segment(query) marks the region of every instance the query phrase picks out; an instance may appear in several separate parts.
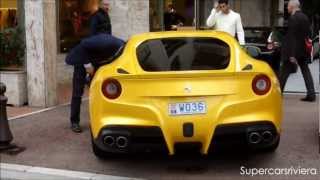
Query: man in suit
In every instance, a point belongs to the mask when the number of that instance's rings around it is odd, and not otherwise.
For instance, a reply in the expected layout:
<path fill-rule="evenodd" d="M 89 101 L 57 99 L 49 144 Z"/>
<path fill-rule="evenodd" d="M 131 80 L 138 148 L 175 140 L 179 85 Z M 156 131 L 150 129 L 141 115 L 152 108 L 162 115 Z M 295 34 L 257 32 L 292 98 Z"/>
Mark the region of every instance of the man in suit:
<path fill-rule="evenodd" d="M 306 49 L 305 44 L 305 39 L 309 37 L 311 34 L 310 28 L 310 24 L 308 18 L 305 14 L 301 12 L 300 8 L 300 4 L 299 0 L 290 0 L 288 4 L 288 12 L 290 13 L 290 17 L 288 23 L 288 31 L 284 39 L 282 47 L 282 58 L 283 64 L 281 68 L 280 75 L 280 79 L 281 89 L 283 93 L 284 88 L 290 73 L 295 72 L 298 64 L 300 68 L 307 88 L 307 96 L 300 100 L 312 102 L 316 100 L 314 85 L 312 77 L 310 70 L 308 66 L 307 60 L 309 56 Z"/>
<path fill-rule="evenodd" d="M 82 130 L 79 124 L 80 122 L 80 109 L 82 96 L 84 92 L 84 88 L 86 83 L 86 77 L 87 73 L 93 76 L 95 69 L 102 60 L 107 60 L 111 57 L 124 45 L 124 41 L 113 36 L 112 35 L 100 33 L 100 34 L 82 40 L 80 44 L 73 48 L 68 55 L 65 60 L 68 65 L 74 66 L 73 79 L 73 87 L 71 103 L 71 113 L 70 117 L 71 125 L 71 130 L 77 133 L 81 133 Z"/>
<path fill-rule="evenodd" d="M 110 18 L 108 13 L 109 11 L 110 5 L 109 0 L 100 0 L 100 7 L 96 13 L 91 17 L 90 26 L 90 35 L 96 35 L 100 33 L 103 33 L 112 34 L 112 28 Z"/>

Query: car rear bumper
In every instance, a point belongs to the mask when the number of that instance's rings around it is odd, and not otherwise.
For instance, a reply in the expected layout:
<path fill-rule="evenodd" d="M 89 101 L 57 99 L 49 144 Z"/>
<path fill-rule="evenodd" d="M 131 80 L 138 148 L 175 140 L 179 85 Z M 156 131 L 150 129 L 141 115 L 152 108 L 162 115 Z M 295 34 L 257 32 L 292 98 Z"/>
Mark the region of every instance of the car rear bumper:
<path fill-rule="evenodd" d="M 105 126 L 100 132 L 96 139 L 94 139 L 94 143 L 101 149 L 108 152 L 119 153 L 138 152 L 159 151 L 166 152 L 172 155 L 178 150 L 188 148 L 198 149 L 202 154 L 209 154 L 207 153 L 222 145 L 231 145 L 231 147 L 242 146 L 254 149 L 266 148 L 276 143 L 279 138 L 279 133 L 273 123 L 269 121 L 256 121 L 258 122 L 219 125 L 215 128 L 213 137 L 210 141 L 210 145 L 208 150 L 204 150 L 202 142 L 193 141 L 183 142 L 174 142 L 171 146 L 175 147 L 172 153 L 169 149 L 168 145 L 163 135 L 163 131 L 158 127 L 149 127 L 127 126 L 122 125 L 116 126 Z M 124 137 L 127 139 L 127 143 L 125 147 L 119 147 L 116 140 L 120 137 Z M 105 142 L 106 137 L 114 137 L 114 143 Z M 253 139 L 259 137 L 260 135 L 261 139 L 256 139 L 255 143 L 250 141 Z M 266 139 L 263 136 L 267 134 Z"/>

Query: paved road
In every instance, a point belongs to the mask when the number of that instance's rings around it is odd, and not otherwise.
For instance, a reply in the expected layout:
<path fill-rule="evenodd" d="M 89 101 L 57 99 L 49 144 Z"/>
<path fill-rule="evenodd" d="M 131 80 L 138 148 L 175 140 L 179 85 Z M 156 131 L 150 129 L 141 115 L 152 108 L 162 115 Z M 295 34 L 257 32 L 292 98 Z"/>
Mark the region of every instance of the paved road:
<path fill-rule="evenodd" d="M 11 129 L 15 137 L 14 141 L 16 144 L 26 146 L 27 150 L 16 156 L 1 154 L 1 162 L 27 165 L 87 172 L 120 176 L 150 179 L 214 179 L 245 178 L 240 176 L 240 167 L 243 166 L 247 168 L 289 168 L 293 167 L 298 168 L 317 168 L 318 176 L 309 176 L 310 179 L 320 179 L 320 159 L 318 139 L 318 103 L 308 103 L 300 102 L 298 96 L 285 96 L 285 114 L 283 124 L 283 130 L 281 142 L 278 150 L 274 153 L 258 153 L 254 154 L 238 153 L 236 148 L 229 152 L 217 153 L 207 157 L 203 157 L 188 155 L 183 155 L 172 158 L 161 154 L 143 155 L 139 155 L 132 157 L 116 158 L 108 160 L 100 160 L 95 157 L 91 150 L 89 129 L 88 128 L 88 120 L 87 103 L 83 103 L 82 124 L 85 128 L 83 134 L 75 134 L 70 131 L 68 122 L 69 106 L 60 107 L 50 111 L 20 119 L 10 121 Z M 284 179 L 292 179 L 292 176 L 283 176 L 277 178 Z M 262 179 L 267 178 L 259 176 L 253 179 Z M 306 176 L 296 176 L 298 180 Z"/>

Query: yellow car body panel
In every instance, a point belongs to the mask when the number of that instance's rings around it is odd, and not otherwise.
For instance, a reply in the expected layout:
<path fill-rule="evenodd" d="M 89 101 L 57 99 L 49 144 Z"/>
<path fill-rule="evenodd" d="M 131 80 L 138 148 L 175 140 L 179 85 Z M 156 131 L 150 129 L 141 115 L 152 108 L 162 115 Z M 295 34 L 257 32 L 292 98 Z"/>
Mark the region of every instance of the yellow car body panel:
<path fill-rule="evenodd" d="M 199 142 L 203 145 L 200 150 L 203 155 L 207 153 L 217 125 L 244 123 L 244 122 L 269 121 L 274 124 L 279 135 L 281 130 L 282 108 L 282 99 L 278 81 L 276 76 L 271 69 L 266 63 L 251 58 L 242 48 L 234 38 L 223 32 L 203 31 L 189 31 L 187 32 L 170 32 L 148 33 L 133 36 L 128 41 L 122 55 L 113 62 L 100 68 L 96 74 L 91 84 L 89 101 L 90 115 L 90 123 L 92 135 L 95 140 L 102 128 L 116 125 L 150 127 L 159 127 L 163 134 L 170 155 L 175 154 L 174 144 L 178 142 Z M 156 72 L 146 72 L 141 68 L 137 59 L 136 50 L 139 45 L 144 42 L 151 39 L 166 38 L 172 38 L 175 37 L 203 37 L 216 38 L 222 40 L 230 46 L 230 64 L 225 70 L 180 71 Z M 168 104 L 180 102 L 193 102 L 196 101 L 204 101 L 207 105 L 207 113 L 203 114 L 179 116 L 170 116 L 168 113 Z M 122 92 L 119 98 L 112 100 L 105 97 L 101 90 L 103 81 L 111 77 L 118 80 L 122 86 Z M 255 94 L 252 89 L 252 79 L 259 74 L 263 74 L 268 76 L 271 80 L 271 90 L 265 95 L 260 96 Z M 182 123 L 194 122 L 194 135 L 191 137 L 183 137 Z M 186 92 L 182 87 L 192 87 L 192 92 Z M 119 69 L 123 69 L 130 74 L 122 74 L 117 71 Z M 251 65 L 253 69 L 247 70 L 243 70 L 247 65 Z"/>

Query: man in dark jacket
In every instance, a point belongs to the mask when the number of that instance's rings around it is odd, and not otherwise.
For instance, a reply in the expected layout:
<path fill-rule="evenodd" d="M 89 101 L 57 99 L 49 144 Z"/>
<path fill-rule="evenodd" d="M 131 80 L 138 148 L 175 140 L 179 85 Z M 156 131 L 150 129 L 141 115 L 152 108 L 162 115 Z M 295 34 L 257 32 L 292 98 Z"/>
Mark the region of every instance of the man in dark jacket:
<path fill-rule="evenodd" d="M 301 12 L 300 8 L 300 4 L 299 0 L 290 0 L 288 4 L 288 11 L 291 15 L 288 22 L 288 31 L 284 39 L 282 50 L 282 56 L 283 64 L 281 68 L 280 75 L 280 79 L 281 89 L 283 93 L 286 82 L 290 74 L 291 73 L 296 71 L 297 66 L 298 64 L 300 68 L 307 88 L 307 96 L 300 100 L 304 101 L 308 101 L 312 102 L 316 99 L 315 95 L 315 91 L 312 76 L 310 70 L 308 66 L 307 60 L 309 56 L 306 49 L 305 44 L 305 39 L 309 37 L 311 34 L 310 28 L 310 24 L 307 16 Z"/>
<path fill-rule="evenodd" d="M 85 86 L 86 82 L 86 77 L 87 73 L 93 75 L 95 68 L 102 60 L 106 60 L 113 56 L 124 44 L 124 41 L 113 36 L 112 35 L 100 33 L 100 34 L 82 40 L 80 44 L 73 48 L 66 58 L 66 64 L 74 66 L 73 79 L 73 87 L 71 103 L 71 114 L 70 118 L 72 131 L 78 133 L 82 132 L 79 124 L 80 120 L 80 111 L 81 101 Z"/>
<path fill-rule="evenodd" d="M 169 4 L 168 7 L 167 11 L 164 14 L 164 20 L 165 30 L 168 31 L 173 30 L 177 30 L 178 25 L 179 26 L 183 26 L 185 20 L 182 16 L 178 14 L 172 4 Z"/>
<path fill-rule="evenodd" d="M 110 18 L 108 13 L 110 4 L 109 1 L 110 0 L 100 0 L 100 7 L 96 13 L 91 17 L 90 26 L 90 35 L 98 35 L 96 34 L 103 33 L 112 34 L 112 28 Z"/>

